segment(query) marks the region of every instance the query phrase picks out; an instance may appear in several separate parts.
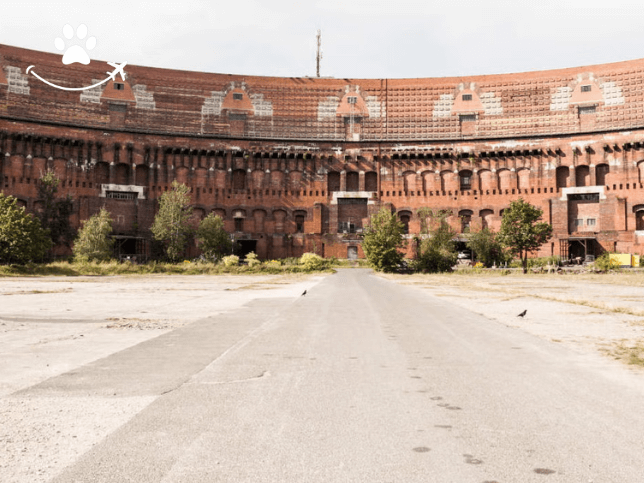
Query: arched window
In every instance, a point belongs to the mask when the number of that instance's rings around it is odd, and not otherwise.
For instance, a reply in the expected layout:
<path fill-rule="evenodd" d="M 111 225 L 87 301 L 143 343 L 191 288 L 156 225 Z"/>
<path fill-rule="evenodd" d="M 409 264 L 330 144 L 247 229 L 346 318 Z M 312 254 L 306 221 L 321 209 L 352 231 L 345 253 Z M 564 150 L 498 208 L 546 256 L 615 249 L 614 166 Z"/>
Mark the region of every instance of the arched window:
<path fill-rule="evenodd" d="M 568 186 L 568 181 L 570 173 L 569 174 L 570 169 L 566 166 L 561 166 L 556 169 L 556 189 L 564 188 Z"/>
<path fill-rule="evenodd" d="M 411 219 L 412 213 L 409 211 L 400 211 L 398 215 L 401 222 L 404 226 L 404 233 L 407 234 L 409 233 L 409 224 Z"/>
<path fill-rule="evenodd" d="M 329 172 L 327 176 L 328 190 L 330 192 L 340 191 L 340 173 L 338 172 Z"/>
<path fill-rule="evenodd" d="M 576 187 L 589 186 L 590 184 L 590 171 L 588 166 L 583 165 L 575 167 L 576 183 Z"/>
<path fill-rule="evenodd" d="M 365 191 L 377 191 L 377 173 L 375 172 L 367 172 L 365 175 Z"/>
<path fill-rule="evenodd" d="M 346 191 L 359 191 L 359 174 L 360 173 L 351 171 L 346 173 Z"/>
<path fill-rule="evenodd" d="M 468 170 L 463 170 L 459 172 L 460 184 L 460 190 L 464 191 L 467 190 L 471 190 L 472 188 L 472 175 L 473 175 L 472 171 Z"/>
<path fill-rule="evenodd" d="M 606 184 L 606 177 L 610 170 L 610 169 L 608 164 L 600 164 L 596 166 L 596 185 L 599 186 L 605 186 Z"/>
<path fill-rule="evenodd" d="M 644 205 L 637 205 L 633 207 L 633 209 L 635 216 L 636 225 L 635 229 L 638 231 L 644 230 Z"/>
<path fill-rule="evenodd" d="M 461 221 L 461 232 L 464 233 L 468 233 L 470 230 L 473 212 L 470 210 L 463 210 L 459 211 L 459 217 Z"/>
<path fill-rule="evenodd" d="M 493 210 L 489 209 L 483 209 L 485 210 L 481 210 L 479 215 L 481 219 L 482 228 L 486 228 L 490 229 L 491 227 L 491 223 L 493 214 Z"/>
<path fill-rule="evenodd" d="M 246 189 L 246 171 L 242 169 L 238 169 L 233 171 L 232 176 L 232 185 L 233 189 L 237 190 L 241 190 Z"/>
<path fill-rule="evenodd" d="M 296 226 L 296 233 L 303 233 L 304 231 L 304 224 L 306 217 L 307 212 L 302 210 L 298 210 L 294 212 L 294 218 Z"/>

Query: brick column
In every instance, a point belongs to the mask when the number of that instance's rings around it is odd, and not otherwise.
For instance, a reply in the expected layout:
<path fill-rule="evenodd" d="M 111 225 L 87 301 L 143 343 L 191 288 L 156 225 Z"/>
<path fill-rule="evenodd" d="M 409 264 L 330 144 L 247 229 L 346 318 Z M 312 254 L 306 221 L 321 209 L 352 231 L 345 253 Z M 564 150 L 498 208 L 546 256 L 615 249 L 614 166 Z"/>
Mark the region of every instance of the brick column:
<path fill-rule="evenodd" d="M 482 189 L 480 177 L 477 169 L 473 169 L 472 172 L 471 183 L 471 189 L 475 191 L 479 191 L 479 193 Z"/>

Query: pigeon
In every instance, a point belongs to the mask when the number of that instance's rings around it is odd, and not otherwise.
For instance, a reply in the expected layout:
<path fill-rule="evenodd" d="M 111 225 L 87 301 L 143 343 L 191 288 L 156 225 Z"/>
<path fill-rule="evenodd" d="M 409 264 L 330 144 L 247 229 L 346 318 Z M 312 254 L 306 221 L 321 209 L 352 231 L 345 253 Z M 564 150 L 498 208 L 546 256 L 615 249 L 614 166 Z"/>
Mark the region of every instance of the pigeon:
<path fill-rule="evenodd" d="M 305 296 L 307 294 L 307 290 L 303 290 L 305 291 L 301 294 L 301 296 Z"/>
<path fill-rule="evenodd" d="M 526 315 L 527 311 L 528 310 L 524 310 L 524 311 L 516 316 L 520 317 L 524 317 Z"/>

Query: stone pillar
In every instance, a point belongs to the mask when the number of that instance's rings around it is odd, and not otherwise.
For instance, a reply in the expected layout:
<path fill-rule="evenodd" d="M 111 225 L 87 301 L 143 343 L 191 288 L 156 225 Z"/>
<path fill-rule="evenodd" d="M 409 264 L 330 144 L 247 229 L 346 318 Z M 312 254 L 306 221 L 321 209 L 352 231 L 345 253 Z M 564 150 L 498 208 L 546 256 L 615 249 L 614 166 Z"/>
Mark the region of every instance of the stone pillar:
<path fill-rule="evenodd" d="M 347 171 L 343 170 L 340 173 L 340 191 L 344 192 L 345 190 L 346 192 L 346 172 Z"/>

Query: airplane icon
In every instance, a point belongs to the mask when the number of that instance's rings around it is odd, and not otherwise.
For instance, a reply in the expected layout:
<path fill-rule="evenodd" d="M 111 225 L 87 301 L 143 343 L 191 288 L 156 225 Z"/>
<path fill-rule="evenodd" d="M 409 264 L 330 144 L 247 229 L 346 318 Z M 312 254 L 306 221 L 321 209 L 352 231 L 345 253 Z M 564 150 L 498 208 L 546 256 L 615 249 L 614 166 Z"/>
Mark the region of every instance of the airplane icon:
<path fill-rule="evenodd" d="M 117 75 L 120 74 L 123 81 L 125 80 L 125 74 L 123 69 L 127 64 L 127 62 L 123 62 L 122 64 L 107 62 L 107 64 L 115 68 L 113 72 L 107 72 L 108 76 L 114 81 Z"/>

